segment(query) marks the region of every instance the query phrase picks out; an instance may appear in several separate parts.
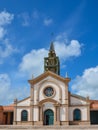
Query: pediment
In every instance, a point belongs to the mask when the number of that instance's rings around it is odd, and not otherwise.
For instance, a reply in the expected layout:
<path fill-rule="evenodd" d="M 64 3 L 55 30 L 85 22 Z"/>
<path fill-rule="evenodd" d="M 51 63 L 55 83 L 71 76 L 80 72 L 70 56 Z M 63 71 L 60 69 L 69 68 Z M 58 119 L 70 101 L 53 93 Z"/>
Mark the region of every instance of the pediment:
<path fill-rule="evenodd" d="M 48 77 L 49 76 L 53 77 L 53 78 L 65 83 L 68 83 L 70 80 L 70 78 L 64 78 L 50 71 L 46 71 L 46 72 L 42 74 L 34 79 L 29 80 L 27 81 L 31 84 L 35 84 Z"/>
<path fill-rule="evenodd" d="M 30 104 L 30 97 L 28 97 L 24 99 L 17 102 L 17 106 L 29 106 Z"/>

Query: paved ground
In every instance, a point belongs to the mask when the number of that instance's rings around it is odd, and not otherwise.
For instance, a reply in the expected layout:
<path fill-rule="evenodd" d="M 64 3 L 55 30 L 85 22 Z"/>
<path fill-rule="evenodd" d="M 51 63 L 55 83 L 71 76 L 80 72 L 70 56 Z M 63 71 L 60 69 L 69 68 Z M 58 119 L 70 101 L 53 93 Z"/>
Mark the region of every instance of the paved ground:
<path fill-rule="evenodd" d="M 86 126 L 22 126 L 8 125 L 0 125 L 0 130 L 9 130 L 7 129 L 12 130 L 98 130 L 98 125 Z"/>

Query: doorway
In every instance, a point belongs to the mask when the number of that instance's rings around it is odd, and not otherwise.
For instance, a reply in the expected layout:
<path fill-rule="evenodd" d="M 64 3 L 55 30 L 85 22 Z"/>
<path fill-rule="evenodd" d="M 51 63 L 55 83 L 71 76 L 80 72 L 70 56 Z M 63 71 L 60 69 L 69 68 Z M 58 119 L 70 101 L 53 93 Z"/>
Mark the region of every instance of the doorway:
<path fill-rule="evenodd" d="M 91 124 L 98 124 L 98 110 L 94 110 L 90 111 L 90 118 Z"/>
<path fill-rule="evenodd" d="M 54 123 L 54 114 L 52 110 L 49 109 L 45 111 L 44 114 L 44 125 L 53 125 Z"/>

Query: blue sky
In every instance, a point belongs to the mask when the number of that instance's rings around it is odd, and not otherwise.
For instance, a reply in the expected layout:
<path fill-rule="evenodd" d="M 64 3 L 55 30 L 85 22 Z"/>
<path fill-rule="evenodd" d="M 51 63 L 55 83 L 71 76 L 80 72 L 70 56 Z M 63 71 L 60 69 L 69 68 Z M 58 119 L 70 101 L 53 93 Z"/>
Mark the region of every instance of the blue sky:
<path fill-rule="evenodd" d="M 12 103 L 14 98 L 22 99 L 23 98 L 29 96 L 30 87 L 27 80 L 32 78 L 32 74 L 35 77 L 43 73 L 43 57 L 47 56 L 50 44 L 53 39 L 56 52 L 60 59 L 61 71 L 61 76 L 65 78 L 66 71 L 71 79 L 69 86 L 69 90 L 73 93 L 79 94 L 83 96 L 90 96 L 91 99 L 98 99 L 98 61 L 97 59 L 98 53 L 98 1 L 96 0 L 20 0 L 10 0 L 8 1 L 4 0 L 0 0 L 0 104 L 7 104 Z M 51 34 L 53 31 L 54 35 L 52 37 Z"/>

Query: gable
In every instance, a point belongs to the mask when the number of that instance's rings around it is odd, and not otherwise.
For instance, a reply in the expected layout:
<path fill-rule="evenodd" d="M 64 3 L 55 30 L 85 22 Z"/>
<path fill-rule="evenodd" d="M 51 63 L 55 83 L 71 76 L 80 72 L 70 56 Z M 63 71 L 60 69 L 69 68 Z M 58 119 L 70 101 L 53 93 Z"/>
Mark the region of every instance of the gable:
<path fill-rule="evenodd" d="M 87 102 L 86 98 L 76 95 L 71 95 L 70 98 L 70 105 L 86 105 L 87 103 Z"/>
<path fill-rule="evenodd" d="M 30 80 L 28 80 L 29 83 L 34 85 L 35 84 L 41 81 L 49 76 L 53 77 L 53 78 L 65 83 L 68 83 L 70 80 L 70 78 L 64 78 L 50 71 L 46 71 L 46 72 L 42 74 L 34 79 Z"/>
<path fill-rule="evenodd" d="M 60 80 L 53 77 L 53 76 L 50 75 L 46 77 L 41 80 L 35 84 L 34 85 L 34 86 L 38 86 L 36 85 L 40 86 L 45 84 L 47 86 L 50 84 L 56 84 L 57 86 L 60 85 L 65 85 L 65 83 Z"/>
<path fill-rule="evenodd" d="M 30 106 L 30 97 L 29 97 L 27 98 L 26 98 L 20 101 L 18 101 L 17 106 Z"/>

